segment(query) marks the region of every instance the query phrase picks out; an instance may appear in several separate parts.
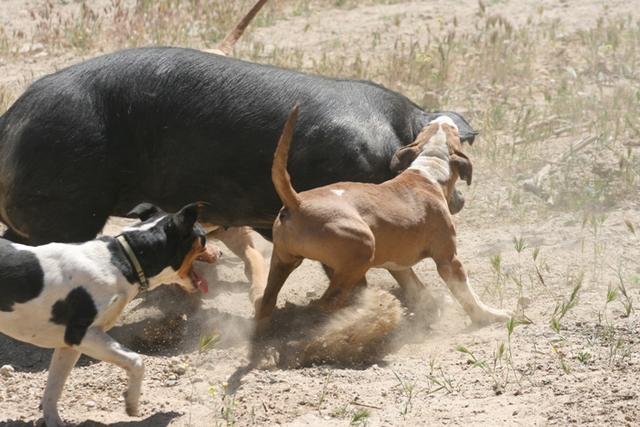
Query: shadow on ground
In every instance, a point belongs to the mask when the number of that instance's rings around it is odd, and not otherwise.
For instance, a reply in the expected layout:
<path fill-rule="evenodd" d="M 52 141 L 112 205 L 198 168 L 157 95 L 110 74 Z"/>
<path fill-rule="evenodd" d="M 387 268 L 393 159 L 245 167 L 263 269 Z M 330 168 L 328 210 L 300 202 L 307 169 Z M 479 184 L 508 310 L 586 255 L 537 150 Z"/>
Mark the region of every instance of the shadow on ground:
<path fill-rule="evenodd" d="M 89 420 L 78 424 L 68 424 L 69 427 L 73 426 L 80 427 L 166 427 L 174 419 L 182 415 L 181 413 L 175 412 L 164 412 L 154 414 L 144 419 L 111 423 L 112 424 L 106 424 Z M 0 427 L 35 427 L 41 425 L 38 421 L 11 421 L 0 422 Z"/>

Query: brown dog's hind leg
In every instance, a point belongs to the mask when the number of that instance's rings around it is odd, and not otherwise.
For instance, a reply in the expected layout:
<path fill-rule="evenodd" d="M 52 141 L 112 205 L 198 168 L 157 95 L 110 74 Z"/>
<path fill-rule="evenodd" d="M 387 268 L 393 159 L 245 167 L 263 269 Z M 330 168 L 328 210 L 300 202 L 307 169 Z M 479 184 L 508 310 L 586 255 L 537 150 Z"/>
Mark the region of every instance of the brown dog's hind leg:
<path fill-rule="evenodd" d="M 507 311 L 493 308 L 483 303 L 471 287 L 465 270 L 462 264 L 455 255 L 449 260 L 435 260 L 437 265 L 438 272 L 447 285 L 454 296 L 463 307 L 474 323 L 481 325 L 508 320 L 512 316 Z"/>
<path fill-rule="evenodd" d="M 44 419 L 46 426 L 56 427 L 64 425 L 58 414 L 57 405 L 59 399 L 62 393 L 65 382 L 69 374 L 79 358 L 81 353 L 71 348 L 63 347 L 65 348 L 56 348 L 52 356 L 45 390 L 41 404 L 43 411 Z"/>
<path fill-rule="evenodd" d="M 275 249 L 272 255 L 267 284 L 262 297 L 257 297 L 254 303 L 255 307 L 256 318 L 259 322 L 270 317 L 277 303 L 277 296 L 289 275 L 302 262 L 302 258 L 297 258 L 282 256 L 280 257 Z M 284 262 L 282 258 L 287 259 Z"/>
<path fill-rule="evenodd" d="M 356 284 L 354 288 L 355 289 L 362 289 L 367 288 L 368 284 L 366 276 L 363 276 Z M 326 275 L 329 280 L 330 281 L 334 273 L 333 269 L 325 264 L 321 264 L 322 267 Z"/>
<path fill-rule="evenodd" d="M 330 278 L 330 284 L 328 288 L 319 300 L 313 303 L 318 306 L 321 310 L 331 312 L 343 307 L 348 303 L 350 297 L 357 286 L 366 284 L 365 274 L 368 268 L 354 268 L 354 269 L 334 271 Z"/>

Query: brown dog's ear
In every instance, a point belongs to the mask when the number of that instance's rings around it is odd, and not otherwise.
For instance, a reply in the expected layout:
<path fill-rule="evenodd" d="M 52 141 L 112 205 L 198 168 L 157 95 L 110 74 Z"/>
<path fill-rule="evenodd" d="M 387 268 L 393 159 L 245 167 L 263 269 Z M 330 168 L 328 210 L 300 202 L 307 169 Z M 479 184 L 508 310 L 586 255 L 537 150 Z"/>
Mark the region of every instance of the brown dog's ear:
<path fill-rule="evenodd" d="M 400 173 L 409 167 L 412 162 L 419 156 L 425 144 L 429 142 L 430 138 L 435 134 L 439 127 L 436 125 L 429 124 L 423 128 L 412 143 L 398 149 L 395 153 L 390 162 L 390 169 L 394 172 Z"/>
<path fill-rule="evenodd" d="M 392 158 L 390 162 L 390 169 L 394 172 L 399 173 L 403 171 L 409 167 L 411 163 L 415 160 L 420 153 L 420 149 L 416 143 L 413 143 L 409 145 L 401 148 L 396 151 Z"/>
<path fill-rule="evenodd" d="M 471 162 L 467 156 L 463 153 L 456 150 L 450 157 L 450 166 L 457 169 L 459 177 L 466 181 L 467 185 L 471 185 L 472 179 L 472 166 Z"/>

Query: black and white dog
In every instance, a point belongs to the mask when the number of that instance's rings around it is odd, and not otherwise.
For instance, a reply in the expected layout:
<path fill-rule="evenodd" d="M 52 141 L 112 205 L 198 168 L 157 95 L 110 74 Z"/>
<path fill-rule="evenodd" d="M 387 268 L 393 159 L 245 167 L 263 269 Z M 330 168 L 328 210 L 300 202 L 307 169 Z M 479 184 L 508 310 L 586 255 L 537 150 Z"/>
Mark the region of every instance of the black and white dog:
<path fill-rule="evenodd" d="M 0 332 L 16 339 L 46 348 L 54 348 L 48 379 L 42 402 L 45 423 L 49 427 L 63 425 L 56 407 L 66 378 L 82 353 L 94 358 L 115 364 L 126 370 L 129 378 L 128 387 L 125 393 L 126 410 L 129 415 L 135 415 L 137 411 L 144 368 L 141 356 L 121 346 L 105 332 L 113 326 L 126 305 L 142 290 L 151 289 L 166 283 L 176 283 L 187 291 L 206 290 L 207 282 L 191 268 L 195 259 L 213 263 L 219 255 L 215 249 L 207 245 L 204 229 L 197 223 L 198 207 L 194 204 L 186 206 L 175 214 L 167 214 L 151 204 L 141 204 L 132 211 L 142 222 L 127 228 L 117 237 L 103 237 L 81 244 L 65 244 L 55 243 L 34 247 L 25 246 L 0 239 Z"/>

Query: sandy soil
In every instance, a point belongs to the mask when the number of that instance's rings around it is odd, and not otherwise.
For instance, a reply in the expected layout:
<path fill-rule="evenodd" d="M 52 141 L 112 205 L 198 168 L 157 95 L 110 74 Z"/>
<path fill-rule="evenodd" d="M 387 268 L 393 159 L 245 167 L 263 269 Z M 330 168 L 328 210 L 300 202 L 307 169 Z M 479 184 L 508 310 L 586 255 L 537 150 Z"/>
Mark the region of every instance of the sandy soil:
<path fill-rule="evenodd" d="M 406 315 L 377 361 L 359 365 L 317 366 L 289 370 L 266 362 L 260 369 L 247 369 L 252 310 L 247 297 L 248 285 L 241 262 L 227 251 L 221 263 L 205 272 L 213 284 L 200 309 L 187 309 L 180 296 L 167 290 L 134 302 L 113 335 L 131 348 L 145 354 L 146 370 L 140 418 L 126 417 L 122 396 L 126 377 L 120 369 L 84 357 L 71 374 L 59 407 L 66 421 L 84 426 L 332 425 L 637 425 L 640 420 L 640 356 L 638 352 L 640 317 L 635 309 L 625 318 L 621 296 L 605 306 L 607 291 L 619 284 L 619 272 L 634 303 L 640 299 L 640 198 L 637 191 L 605 212 L 603 223 L 597 230 L 584 224 L 581 215 L 560 210 L 544 211 L 535 208 L 540 201 L 531 195 L 520 210 L 499 207 L 510 191 L 503 172 L 481 162 L 474 164 L 474 185 L 465 191 L 468 204 L 457 217 L 459 253 L 479 294 L 489 303 L 515 310 L 520 305 L 532 324 L 517 326 L 510 337 L 504 324 L 475 329 L 439 279 L 430 260 L 415 266 L 419 276 L 435 287 L 444 304 L 441 319 L 427 328 L 419 326 Z M 441 2 L 401 2 L 344 9 L 321 9 L 308 16 L 289 17 L 253 31 L 248 39 L 279 47 L 295 46 L 319 54 L 337 42 L 351 41 L 355 48 L 375 32 L 382 32 L 381 49 L 393 49 L 388 21 L 397 15 L 403 24 L 391 29 L 411 38 L 421 24 L 456 14 L 462 31 L 473 26 L 477 2 L 468 0 Z M 37 406 L 44 387 L 50 352 L 1 337 L 0 342 L 0 365 L 12 365 L 12 371 L 0 376 L 0 425 L 31 426 L 41 417 Z M 638 14 L 634 1 L 524 1 L 487 2 L 492 10 L 499 11 L 517 25 L 526 25 L 526 18 L 543 7 L 546 18 L 561 20 L 563 30 L 569 33 L 593 26 L 600 13 L 619 14 Z M 71 54 L 53 57 L 45 52 L 19 55 L 0 64 L 0 84 L 21 89 L 34 78 L 79 59 Z M 317 264 L 307 261 L 291 276 L 280 296 L 280 304 L 306 305 L 326 288 L 326 278 Z M 22 1 L 1 0 L 0 20 L 9 28 L 30 28 Z M 584 272 L 577 305 L 566 313 L 558 333 L 549 326 L 558 303 L 566 300 Z M 393 280 L 387 272 L 375 270 L 366 275 L 372 287 L 396 292 Z M 489 260 L 500 253 L 502 273 L 521 278 L 522 288 L 496 274 Z M 200 336 L 219 334 L 219 342 L 211 349 L 200 351 Z M 285 322 L 280 332 L 285 342 L 301 332 Z M 513 237 L 523 237 L 527 247 L 517 253 Z M 558 139 L 557 144 L 582 138 L 578 133 Z M 470 150 L 471 156 L 482 150 L 483 138 Z M 288 308 L 293 317 L 306 317 L 305 311 Z M 480 363 L 470 362 L 471 356 L 458 350 L 464 345 Z M 268 257 L 270 245 L 262 240 L 263 251 Z M 149 339 L 158 328 L 165 335 Z M 636 235 L 629 230 L 628 223 L 636 225 Z M 498 290 L 504 281 L 503 299 Z"/>

